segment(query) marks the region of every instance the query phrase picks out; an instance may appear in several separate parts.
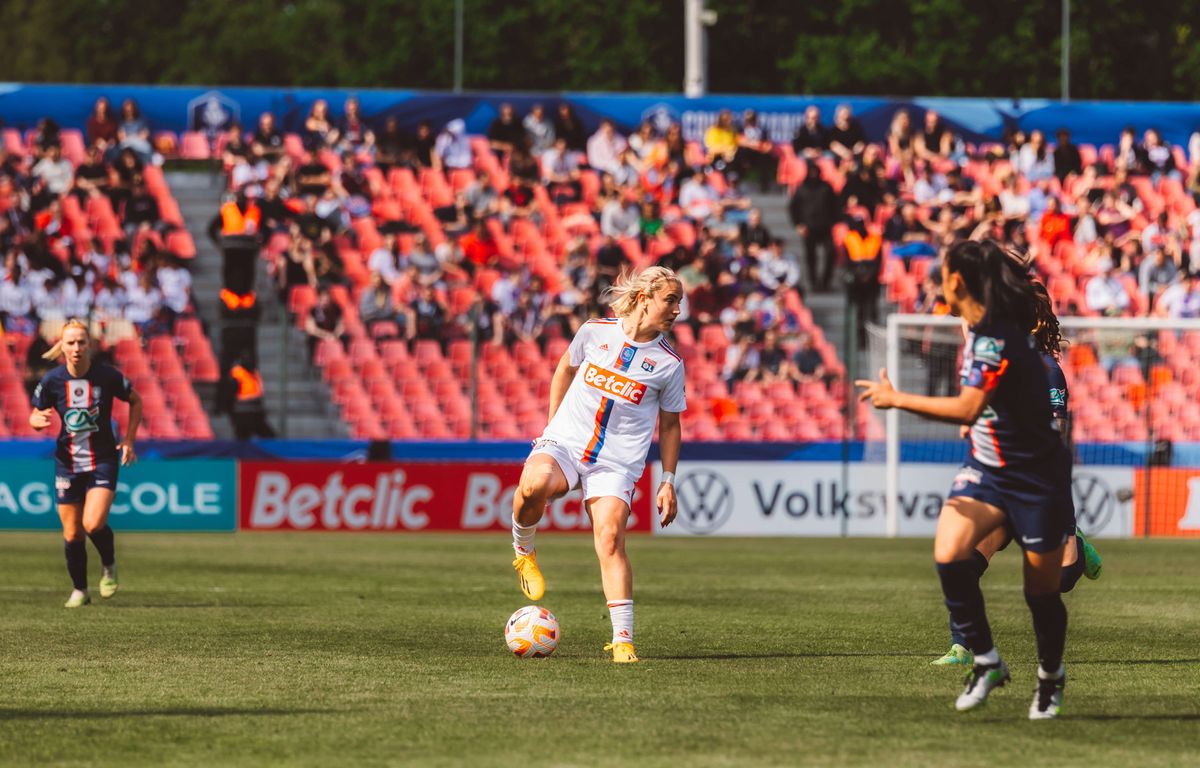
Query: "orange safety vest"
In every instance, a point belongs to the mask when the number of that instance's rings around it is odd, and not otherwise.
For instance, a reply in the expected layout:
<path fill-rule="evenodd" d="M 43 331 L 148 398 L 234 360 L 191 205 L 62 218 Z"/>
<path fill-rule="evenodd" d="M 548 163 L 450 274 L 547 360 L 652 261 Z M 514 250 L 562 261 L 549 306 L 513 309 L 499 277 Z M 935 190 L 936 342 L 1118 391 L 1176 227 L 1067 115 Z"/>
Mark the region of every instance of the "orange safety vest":
<path fill-rule="evenodd" d="M 252 372 L 240 365 L 234 365 L 229 374 L 238 382 L 237 400 L 241 402 L 261 398 L 263 394 L 263 381 L 260 373 L 256 371 Z"/>
<path fill-rule="evenodd" d="M 240 309 L 252 309 L 256 302 L 256 296 L 255 292 L 251 291 L 243 295 L 240 295 L 226 288 L 222 288 L 220 292 L 220 299 L 230 311 L 237 311 Z"/>
<path fill-rule="evenodd" d="M 222 223 L 222 234 L 228 236 L 254 234 L 258 232 L 261 221 L 261 213 L 256 204 L 250 204 L 247 210 L 243 213 L 236 202 L 231 201 L 221 205 L 220 212 Z"/>
<path fill-rule="evenodd" d="M 846 234 L 844 242 L 849 260 L 854 262 L 875 260 L 883 243 L 878 233 L 872 231 L 865 239 L 855 231 L 851 230 Z"/>

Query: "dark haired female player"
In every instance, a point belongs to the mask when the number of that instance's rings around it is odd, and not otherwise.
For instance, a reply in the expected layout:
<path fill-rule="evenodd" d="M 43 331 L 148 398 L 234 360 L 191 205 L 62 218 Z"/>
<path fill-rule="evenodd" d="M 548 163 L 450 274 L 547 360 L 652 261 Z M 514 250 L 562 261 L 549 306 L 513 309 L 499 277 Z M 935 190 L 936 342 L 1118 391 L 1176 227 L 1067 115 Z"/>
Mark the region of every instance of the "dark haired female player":
<path fill-rule="evenodd" d="M 1063 547 L 1074 518 L 1070 485 L 1072 457 L 1052 427 L 1047 371 L 1029 330 L 1037 324 L 1038 300 L 1025 268 L 993 241 L 962 241 L 949 248 L 942 263 L 943 293 L 951 312 L 968 322 L 961 374 L 962 389 L 956 397 L 927 397 L 896 391 L 882 369 L 879 382 L 860 380 L 861 398 L 880 408 L 900 408 L 932 419 L 970 425 L 971 454 L 955 478 L 947 501 L 940 514 L 935 541 L 935 560 L 951 621 L 974 655 L 974 666 L 955 705 L 961 712 L 983 705 L 990 691 L 1010 680 L 1009 670 L 994 645 L 972 556 L 978 544 L 996 529 L 1008 525 L 1024 552 L 1025 597 L 1032 615 L 1040 663 L 1038 684 L 1029 713 L 1031 720 L 1058 717 L 1066 678 L 1062 662 L 1068 617 L 1060 592 Z"/>

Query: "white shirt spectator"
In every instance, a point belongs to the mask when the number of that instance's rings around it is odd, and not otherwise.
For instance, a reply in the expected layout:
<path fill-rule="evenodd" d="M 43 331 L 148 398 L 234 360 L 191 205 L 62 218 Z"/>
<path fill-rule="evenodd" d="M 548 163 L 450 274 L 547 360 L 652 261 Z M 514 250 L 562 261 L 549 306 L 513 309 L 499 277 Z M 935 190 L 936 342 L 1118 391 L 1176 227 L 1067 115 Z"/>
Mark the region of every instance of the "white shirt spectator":
<path fill-rule="evenodd" d="M 119 284 L 113 287 L 104 285 L 97 291 L 93 306 L 96 314 L 100 319 L 110 320 L 122 317 L 126 302 L 125 291 Z"/>
<path fill-rule="evenodd" d="M 163 306 L 162 294 L 157 287 L 144 288 L 139 281 L 127 293 L 124 315 L 127 320 L 134 324 L 150 322 Z"/>
<path fill-rule="evenodd" d="M 0 313 L 12 316 L 28 316 L 33 309 L 32 294 L 28 283 L 23 277 L 15 282 L 6 275 L 0 283 Z"/>
<path fill-rule="evenodd" d="M 371 254 L 368 260 L 367 267 L 370 272 L 378 272 L 386 284 L 391 284 L 401 276 L 395 256 L 389 249 L 381 246 L 375 249 Z"/>
<path fill-rule="evenodd" d="M 1200 316 L 1200 285 L 1196 285 L 1197 279 L 1193 278 L 1186 281 L 1176 282 L 1165 289 L 1161 295 L 1155 308 L 1157 314 L 1173 318 L 1187 318 L 1192 319 Z"/>
<path fill-rule="evenodd" d="M 1005 189 L 1000 192 L 998 196 L 1003 214 L 1007 218 L 1012 219 L 1029 217 L 1031 209 L 1031 204 L 1029 198 L 1014 191 Z"/>
<path fill-rule="evenodd" d="M 1031 143 L 1026 143 L 1014 154 L 1012 161 L 1014 168 L 1023 175 L 1031 182 L 1049 178 L 1055 175 L 1054 153 L 1046 149 L 1042 158 L 1038 158 L 1036 149 Z"/>
<path fill-rule="evenodd" d="M 1105 275 L 1097 275 L 1089 280 L 1085 289 L 1087 305 L 1093 311 L 1103 314 L 1107 314 L 1123 312 L 1129 307 L 1130 298 L 1122 281 L 1113 273 Z"/>
<path fill-rule="evenodd" d="M 473 157 L 469 139 L 465 133 L 465 122 L 460 119 L 450 120 L 444 131 L 437 137 L 434 148 L 435 153 L 440 157 L 443 164 L 447 169 L 470 169 L 473 164 Z"/>
<path fill-rule="evenodd" d="M 600 228 L 601 234 L 615 238 L 636 237 L 640 230 L 640 215 L 638 209 L 634 206 L 624 204 L 616 198 L 611 198 L 605 204 L 601 213 Z"/>
<path fill-rule="evenodd" d="M 72 185 L 74 173 L 73 167 L 69 161 L 63 158 L 56 161 L 47 156 L 39 160 L 32 170 L 32 174 L 44 182 L 48 191 L 56 196 L 64 194 L 69 191 Z"/>
<path fill-rule="evenodd" d="M 613 129 L 610 123 L 604 122 L 598 131 L 589 138 L 587 145 L 587 152 L 588 164 L 598 172 L 615 174 L 620 166 L 620 155 L 627 145 L 625 139 Z"/>
<path fill-rule="evenodd" d="M 513 275 L 504 275 L 493 284 L 491 295 L 492 300 L 496 303 L 500 312 L 506 316 L 511 316 L 516 311 L 520 289 Z"/>
<path fill-rule="evenodd" d="M 567 181 L 579 168 L 578 153 L 566 149 L 560 150 L 556 147 L 552 147 L 540 157 L 543 182 Z"/>
<path fill-rule="evenodd" d="M 718 196 L 715 190 L 701 179 L 699 174 L 694 174 L 683 183 L 680 189 L 679 204 L 689 218 L 703 221 L 715 214 Z"/>
<path fill-rule="evenodd" d="M 54 312 L 43 314 L 60 314 L 65 317 L 76 317 L 83 318 L 89 315 L 94 302 L 94 295 L 91 289 L 85 284 L 81 286 L 72 277 L 65 278 L 56 291 L 49 294 L 57 305 Z"/>
<path fill-rule="evenodd" d="M 182 267 L 172 266 L 160 267 L 157 274 L 158 283 L 166 306 L 177 314 L 185 312 L 189 303 L 192 280 L 190 272 Z"/>
<path fill-rule="evenodd" d="M 530 152 L 533 156 L 537 157 L 548 151 L 553 147 L 556 136 L 553 122 L 544 116 L 540 121 L 532 112 L 523 118 L 523 125 L 530 143 Z"/>
<path fill-rule="evenodd" d="M 792 259 L 771 249 L 764 249 L 760 255 L 759 278 L 763 286 L 773 292 L 782 286 L 793 287 L 799 283 L 800 273 L 798 264 Z"/>

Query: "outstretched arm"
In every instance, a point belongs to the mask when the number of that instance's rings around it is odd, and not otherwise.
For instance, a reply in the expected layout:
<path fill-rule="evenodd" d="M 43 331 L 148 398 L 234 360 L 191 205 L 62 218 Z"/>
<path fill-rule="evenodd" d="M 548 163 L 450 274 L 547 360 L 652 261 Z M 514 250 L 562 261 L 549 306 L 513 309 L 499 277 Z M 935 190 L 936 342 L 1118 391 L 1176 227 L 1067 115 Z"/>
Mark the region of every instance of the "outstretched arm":
<path fill-rule="evenodd" d="M 881 409 L 898 408 L 935 420 L 960 424 L 973 424 L 987 405 L 990 396 L 983 389 L 964 386 L 958 395 L 953 397 L 933 397 L 917 395 L 896 390 L 888 378 L 886 369 L 880 369 L 880 381 L 857 380 L 854 385 L 863 389 L 859 397 L 859 401 L 870 401 L 874 407 Z"/>

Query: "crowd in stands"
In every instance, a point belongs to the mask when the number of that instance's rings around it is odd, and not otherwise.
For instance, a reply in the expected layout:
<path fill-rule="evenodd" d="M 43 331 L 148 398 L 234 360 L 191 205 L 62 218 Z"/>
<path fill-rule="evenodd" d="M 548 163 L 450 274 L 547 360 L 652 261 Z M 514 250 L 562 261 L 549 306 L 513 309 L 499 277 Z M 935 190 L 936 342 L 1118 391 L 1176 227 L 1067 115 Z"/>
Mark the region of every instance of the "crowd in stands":
<path fill-rule="evenodd" d="M 497 344 L 571 337 L 581 322 L 604 311 L 601 295 L 622 270 L 660 262 L 680 271 L 688 290 L 687 322 L 696 336 L 707 323 L 723 326 L 730 351 L 755 350 L 743 360 L 718 360 L 735 378 L 767 376 L 753 364 L 769 330 L 776 330 L 797 353 L 811 321 L 799 300 L 800 274 L 794 258 L 765 226 L 740 189 L 744 181 L 774 184 L 774 147 L 750 111 L 739 126 L 724 112 L 701 143 L 684 141 L 678 123 L 660 134 L 649 121 L 626 137 L 607 119 L 589 136 L 568 103 L 551 110 L 536 104 L 523 116 L 504 103 L 483 138 L 469 136 L 461 119 L 436 128 L 424 121 L 412 132 L 401 131 L 395 117 L 369 128 L 352 97 L 335 120 L 325 102 L 314 102 L 298 136 L 280 133 L 273 115 L 263 114 L 252 133 L 235 124 L 218 144 L 233 192 L 253 200 L 262 213 L 264 241 L 271 243 L 271 270 L 284 296 L 300 285 L 315 295 L 300 323 L 311 337 L 313 351 L 321 340 L 350 341 L 343 315 L 350 308 L 372 337 L 436 341 L 443 346 L 472 336 Z"/>
<path fill-rule="evenodd" d="M 123 103 L 119 120 L 106 99 L 100 98 L 83 131 L 63 129 L 45 118 L 23 139 L 15 129 L 5 129 L 5 142 L 0 148 L 0 251 L 3 255 L 3 281 L 0 285 L 0 320 L 6 333 L 32 334 L 42 322 L 74 317 L 91 318 L 103 326 L 130 324 L 143 336 L 167 333 L 175 318 L 190 311 L 191 276 L 183 261 L 194 253 L 155 161 L 162 162 L 151 146 L 149 129 L 132 98 Z"/>

